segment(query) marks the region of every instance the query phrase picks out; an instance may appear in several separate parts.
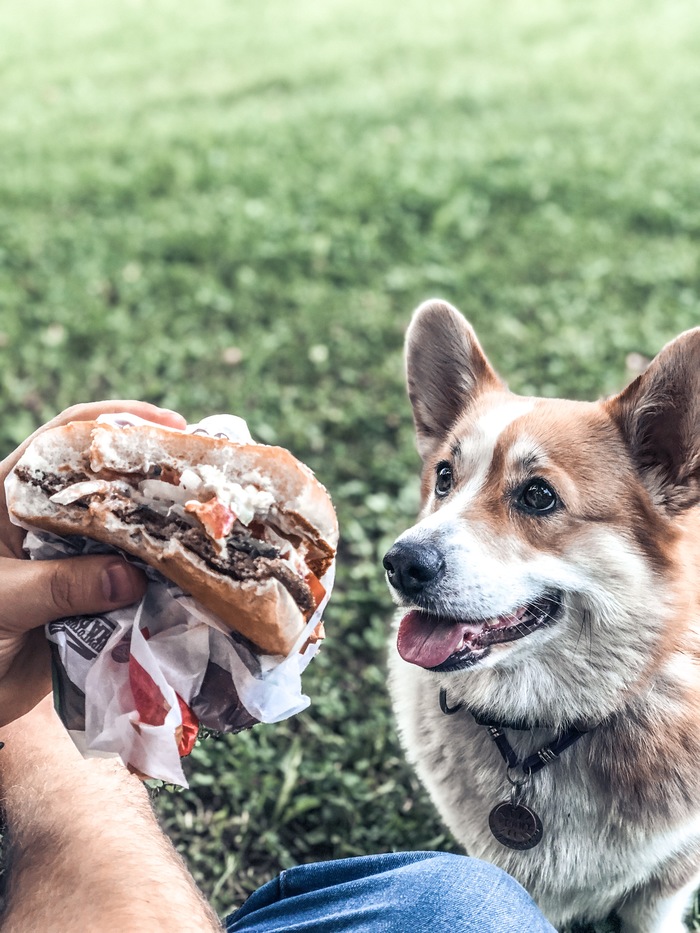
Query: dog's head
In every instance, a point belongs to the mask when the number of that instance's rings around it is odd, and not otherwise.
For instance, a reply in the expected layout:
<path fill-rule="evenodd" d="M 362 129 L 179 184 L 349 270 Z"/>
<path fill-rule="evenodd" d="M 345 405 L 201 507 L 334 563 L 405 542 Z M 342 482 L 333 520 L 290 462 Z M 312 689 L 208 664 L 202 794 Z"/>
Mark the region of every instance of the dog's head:
<path fill-rule="evenodd" d="M 471 327 L 453 307 L 435 300 L 417 309 L 407 334 L 407 380 L 423 467 L 421 520 L 398 538 L 384 560 L 388 581 L 402 612 L 397 645 L 403 660 L 428 670 L 477 703 L 522 713 L 536 694 L 553 719 L 607 715 L 620 693 L 644 678 L 682 636 L 673 623 L 680 612 L 685 627 L 698 604 L 698 567 L 697 504 L 700 499 L 700 327 L 688 332 L 666 346 L 645 372 L 616 397 L 597 403 L 519 397 L 509 392 L 487 360 Z M 693 554 L 687 554 L 689 532 L 695 534 Z M 577 697 L 576 710 L 570 710 L 572 689 Z"/>

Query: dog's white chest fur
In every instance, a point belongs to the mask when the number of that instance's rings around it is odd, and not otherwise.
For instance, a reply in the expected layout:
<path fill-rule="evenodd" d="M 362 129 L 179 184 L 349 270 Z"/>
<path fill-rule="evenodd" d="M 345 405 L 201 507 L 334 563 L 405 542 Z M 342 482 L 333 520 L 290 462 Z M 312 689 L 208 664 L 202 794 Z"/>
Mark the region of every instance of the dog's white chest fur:
<path fill-rule="evenodd" d="M 560 758 L 533 775 L 521 801 L 541 816 L 544 837 L 535 848 L 524 851 L 511 850 L 498 842 L 489 830 L 488 817 L 493 806 L 511 797 L 505 763 L 484 727 L 476 724 L 470 713 L 463 709 L 452 715 L 443 714 L 439 705 L 439 688 L 434 676 L 404 663 L 392 649 L 390 664 L 390 687 L 404 748 L 450 831 L 470 855 L 494 863 L 516 878 L 532 895 L 549 920 L 558 928 L 576 918 L 600 919 L 610 913 L 639 882 L 651 876 L 658 865 L 682 850 L 686 841 L 700 831 L 700 817 L 695 828 L 684 821 L 681 826 L 650 835 L 647 827 L 632 823 L 610 823 L 610 799 L 604 788 L 590 783 L 586 765 L 594 735 L 585 737 L 561 754 Z M 551 740 L 552 734 L 543 729 L 524 734 L 507 730 L 508 739 L 523 758 Z"/>

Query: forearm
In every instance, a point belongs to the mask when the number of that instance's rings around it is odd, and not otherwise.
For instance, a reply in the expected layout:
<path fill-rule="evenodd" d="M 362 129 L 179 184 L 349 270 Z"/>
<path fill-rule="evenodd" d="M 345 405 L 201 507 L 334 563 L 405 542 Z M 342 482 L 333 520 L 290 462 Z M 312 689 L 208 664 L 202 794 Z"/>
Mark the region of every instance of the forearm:
<path fill-rule="evenodd" d="M 2 929 L 16 933 L 33 933 L 37 930 L 60 932 L 77 929 L 98 933 L 115 930 L 147 930 L 151 933 L 222 930 L 167 837 L 161 832 L 142 784 L 114 760 L 83 760 L 51 713 L 45 707 L 0 730 L 0 738 L 6 745 L 0 752 L 0 783 L 9 831 L 9 880 Z"/>

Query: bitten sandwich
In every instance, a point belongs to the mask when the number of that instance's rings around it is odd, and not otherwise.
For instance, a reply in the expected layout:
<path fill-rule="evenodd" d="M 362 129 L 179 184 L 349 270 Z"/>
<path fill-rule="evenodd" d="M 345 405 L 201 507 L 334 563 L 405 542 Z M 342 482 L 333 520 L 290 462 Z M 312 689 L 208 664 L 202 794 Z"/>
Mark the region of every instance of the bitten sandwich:
<path fill-rule="evenodd" d="M 334 560 L 338 539 L 337 517 L 327 492 L 307 467 L 282 448 L 177 431 L 148 423 L 120 426 L 98 422 L 76 422 L 40 433 L 24 453 L 7 483 L 8 509 L 20 524 L 60 535 L 82 535 L 120 548 L 156 568 L 264 654 L 288 654 L 325 594 L 320 580 Z"/>

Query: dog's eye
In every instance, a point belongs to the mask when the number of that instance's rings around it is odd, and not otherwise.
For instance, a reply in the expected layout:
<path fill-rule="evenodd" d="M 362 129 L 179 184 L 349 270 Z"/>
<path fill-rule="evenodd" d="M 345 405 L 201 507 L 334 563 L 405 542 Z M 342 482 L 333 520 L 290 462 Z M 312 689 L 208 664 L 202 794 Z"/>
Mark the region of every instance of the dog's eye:
<path fill-rule="evenodd" d="M 435 492 L 438 497 L 443 497 L 447 495 L 452 488 L 453 476 L 451 465 L 446 461 L 441 461 L 436 468 L 436 473 Z"/>
<path fill-rule="evenodd" d="M 551 512 L 556 506 L 558 502 L 556 493 L 548 483 L 541 479 L 535 479 L 527 483 L 527 484 L 522 490 L 518 498 L 518 504 L 525 508 L 526 511 L 541 513 Z"/>

